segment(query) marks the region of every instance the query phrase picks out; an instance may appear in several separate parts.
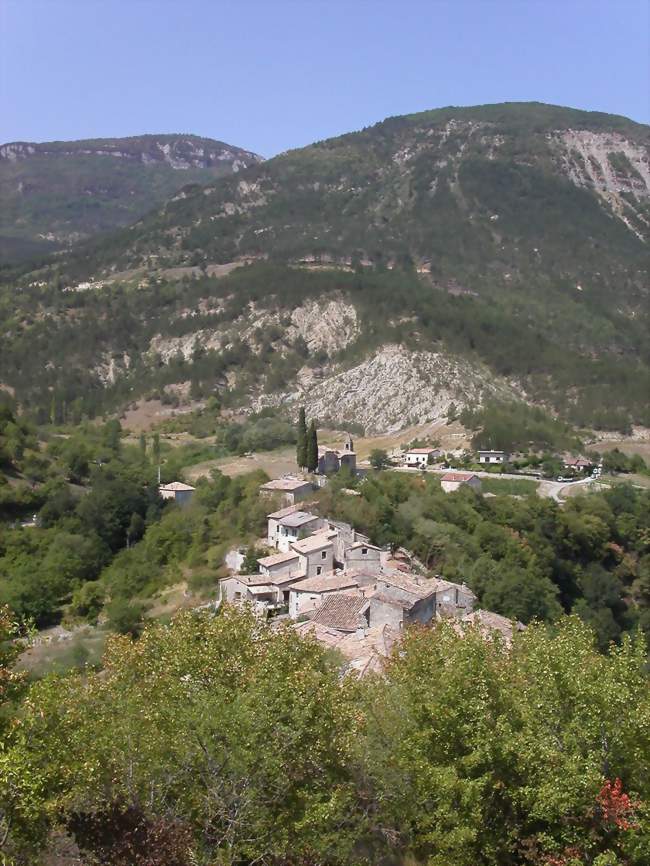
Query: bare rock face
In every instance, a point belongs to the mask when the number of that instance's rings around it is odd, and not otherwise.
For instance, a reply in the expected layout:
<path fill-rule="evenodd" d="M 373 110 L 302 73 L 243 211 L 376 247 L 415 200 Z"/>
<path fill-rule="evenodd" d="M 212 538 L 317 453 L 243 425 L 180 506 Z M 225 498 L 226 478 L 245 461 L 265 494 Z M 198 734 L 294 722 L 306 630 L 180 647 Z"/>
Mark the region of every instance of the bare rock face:
<path fill-rule="evenodd" d="M 647 209 L 650 198 L 650 153 L 647 147 L 631 141 L 619 133 L 582 130 L 566 130 L 550 136 L 562 151 L 561 161 L 564 172 L 576 186 L 593 189 L 611 208 L 613 213 L 642 240 L 650 240 L 650 222 Z"/>
<path fill-rule="evenodd" d="M 450 355 L 436 352 L 412 351 L 397 345 L 387 345 L 358 365 L 319 380 L 312 375 L 299 376 L 299 389 L 285 396 L 265 395 L 255 402 L 256 408 L 284 403 L 291 405 L 309 404 L 311 415 L 340 421 L 355 421 L 363 425 L 368 434 L 391 432 L 444 417 L 453 402 L 458 408 L 479 404 L 488 396 L 507 398 L 521 397 L 511 385 L 489 373 L 486 369 Z"/>
<path fill-rule="evenodd" d="M 291 312 L 291 325 L 289 329 L 292 338 L 299 336 L 303 338 L 312 352 L 322 350 L 330 356 L 344 348 L 357 338 L 360 331 L 356 308 L 340 299 L 332 299 L 318 302 L 309 300 Z"/>
<path fill-rule="evenodd" d="M 231 345 L 236 337 L 255 350 L 260 333 L 271 326 L 282 331 L 282 338 L 276 341 L 279 350 L 288 349 L 300 338 L 304 340 L 311 353 L 322 351 L 329 357 L 344 348 L 356 339 L 360 332 L 356 308 L 339 297 L 329 297 L 317 301 L 309 300 L 289 311 L 271 311 L 251 303 L 245 312 L 234 321 L 213 329 L 199 329 L 178 337 L 165 337 L 160 334 L 153 336 L 148 353 L 158 355 L 165 364 L 179 353 L 188 361 L 196 348 L 219 351 Z"/>

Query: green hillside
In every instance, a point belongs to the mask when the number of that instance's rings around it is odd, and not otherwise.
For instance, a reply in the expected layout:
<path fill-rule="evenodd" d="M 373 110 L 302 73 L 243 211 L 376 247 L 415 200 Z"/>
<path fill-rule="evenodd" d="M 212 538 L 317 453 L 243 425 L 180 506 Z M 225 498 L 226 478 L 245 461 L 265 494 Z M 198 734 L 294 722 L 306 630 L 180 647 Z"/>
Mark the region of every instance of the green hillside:
<path fill-rule="evenodd" d="M 20 142 L 0 146 L 0 195 L 3 205 L 0 215 L 0 261 L 7 262 L 48 253 L 95 234 L 128 224 L 164 201 L 187 183 L 206 182 L 258 161 L 254 154 L 218 141 L 187 135 L 148 135 L 128 138 L 102 139 L 37 144 Z"/>
<path fill-rule="evenodd" d="M 254 392 L 288 389 L 302 365 L 324 366 L 326 376 L 360 361 L 390 343 L 415 351 L 451 353 L 472 363 L 478 375 L 549 405 L 576 423 L 608 427 L 649 422 L 648 245 L 650 218 L 649 128 L 620 117 L 531 103 L 513 103 L 470 108 L 448 108 L 385 120 L 373 127 L 292 151 L 206 186 L 191 186 L 129 228 L 79 245 L 72 253 L 31 274 L 6 274 L 3 306 L 4 347 L 0 381 L 20 389 L 25 402 L 47 414 L 54 389 L 67 405 L 81 398 L 85 413 L 174 382 L 193 382 L 194 394 L 214 394 L 245 404 Z M 353 342 L 328 352 L 308 351 L 285 331 L 292 311 L 310 300 L 320 303 L 335 296 L 352 307 L 359 325 Z M 153 361 L 152 338 L 169 343 L 182 335 L 190 350 Z M 208 266 L 245 259 L 258 262 L 223 279 L 208 277 Z M 95 368 L 112 356 L 117 372 L 107 385 Z M 275 331 L 258 322 L 260 309 L 275 310 Z M 89 291 L 67 291 L 88 280 L 100 281 Z M 239 379 L 224 386 L 226 367 Z M 173 268 L 195 266 L 193 278 Z"/>

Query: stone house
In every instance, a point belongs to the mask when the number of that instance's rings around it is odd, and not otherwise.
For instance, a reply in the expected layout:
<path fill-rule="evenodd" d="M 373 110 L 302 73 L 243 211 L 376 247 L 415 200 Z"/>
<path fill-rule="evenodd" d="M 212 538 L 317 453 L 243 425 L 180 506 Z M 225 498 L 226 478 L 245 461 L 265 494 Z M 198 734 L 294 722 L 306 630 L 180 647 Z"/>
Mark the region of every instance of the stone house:
<path fill-rule="evenodd" d="M 370 624 L 387 623 L 391 628 L 400 629 L 415 623 L 427 624 L 436 616 L 436 587 L 429 581 L 420 583 L 410 577 L 400 574 L 382 574 L 378 576 L 375 590 L 370 596 Z"/>
<path fill-rule="evenodd" d="M 316 533 L 302 540 L 294 542 L 291 547 L 292 552 L 299 556 L 300 564 L 300 570 L 307 578 L 320 576 L 333 571 L 334 565 L 334 549 L 333 540 L 326 531 Z"/>
<path fill-rule="evenodd" d="M 503 464 L 509 462 L 510 456 L 508 452 L 497 450 L 478 450 L 478 462 L 482 464 Z"/>
<path fill-rule="evenodd" d="M 278 510 L 267 515 L 267 543 L 269 547 L 273 547 L 277 549 L 278 544 L 279 526 L 280 519 L 296 512 L 302 510 L 300 504 L 294 504 Z"/>
<path fill-rule="evenodd" d="M 324 522 L 319 516 L 298 510 L 278 518 L 274 518 L 275 530 L 274 546 L 280 551 L 288 552 L 294 543 L 311 535 L 323 526 Z M 271 528 L 267 530 L 270 537 Z"/>
<path fill-rule="evenodd" d="M 286 553 L 282 552 L 264 557 L 258 560 L 260 570 L 260 574 L 270 578 L 289 577 L 297 579 L 307 576 L 305 572 L 301 570 L 301 563 L 300 556 L 294 550 Z"/>
<path fill-rule="evenodd" d="M 160 484 L 158 489 L 160 497 L 165 500 L 173 500 L 180 505 L 184 505 L 190 502 L 195 490 L 193 486 L 177 481 L 166 484 Z"/>
<path fill-rule="evenodd" d="M 342 449 L 335 449 L 324 446 L 319 448 L 318 455 L 318 468 L 317 470 L 319 475 L 329 475 L 338 473 L 340 470 L 347 467 L 352 474 L 356 475 L 356 455 L 351 436 L 347 434 Z"/>
<path fill-rule="evenodd" d="M 367 597 L 341 593 L 328 593 L 322 602 L 314 611 L 310 618 L 311 622 L 342 632 L 354 632 L 360 629 L 364 630 L 369 627 L 369 614 L 370 602 Z"/>
<path fill-rule="evenodd" d="M 380 574 L 377 579 L 375 592 L 370 596 L 370 626 L 385 622 L 394 628 L 403 628 L 414 623 L 427 624 L 435 618 L 452 616 L 458 618 L 472 612 L 475 600 L 475 596 L 468 587 L 439 579 L 426 579 L 396 573 L 392 574 Z"/>
<path fill-rule="evenodd" d="M 441 485 L 444 492 L 453 492 L 457 490 L 462 486 L 465 485 L 470 487 L 478 492 L 481 488 L 481 481 L 479 477 L 473 473 L 469 472 L 448 472 L 441 476 Z"/>
<path fill-rule="evenodd" d="M 302 615 L 317 608 L 329 594 L 349 594 L 359 597 L 359 585 L 356 578 L 331 573 L 298 581 L 291 586 L 289 597 L 289 614 L 292 619 L 296 619 Z"/>
<path fill-rule="evenodd" d="M 280 495 L 282 506 L 288 506 L 293 505 L 308 498 L 311 494 L 313 490 L 311 482 L 304 479 L 289 476 L 272 480 L 260 486 L 260 492 L 264 495 Z"/>
<path fill-rule="evenodd" d="M 220 583 L 221 599 L 232 604 L 247 602 L 252 603 L 257 610 L 279 603 L 278 585 L 270 580 L 267 576 L 257 574 L 255 575 L 234 575 L 224 578 Z"/>
<path fill-rule="evenodd" d="M 429 464 L 442 457 L 443 452 L 440 449 L 428 447 L 422 447 L 420 448 L 413 448 L 406 451 L 403 457 L 404 465 L 410 468 L 418 468 L 423 469 Z"/>
<path fill-rule="evenodd" d="M 379 572 L 381 565 L 381 548 L 364 541 L 355 541 L 344 549 L 343 560 L 344 567 L 346 571 L 350 570 L 361 569 L 368 571 Z"/>

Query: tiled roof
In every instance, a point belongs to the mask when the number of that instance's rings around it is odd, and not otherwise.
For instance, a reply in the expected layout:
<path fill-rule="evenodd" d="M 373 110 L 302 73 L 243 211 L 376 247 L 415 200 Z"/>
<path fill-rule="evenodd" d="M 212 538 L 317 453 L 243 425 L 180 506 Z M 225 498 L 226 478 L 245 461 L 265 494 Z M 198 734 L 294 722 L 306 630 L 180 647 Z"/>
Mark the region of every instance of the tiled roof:
<path fill-rule="evenodd" d="M 435 452 L 440 450 L 432 447 L 421 447 L 417 448 L 411 448 L 406 451 L 407 454 L 427 454 Z"/>
<path fill-rule="evenodd" d="M 299 581 L 291 587 L 292 590 L 308 592 L 328 592 L 357 587 L 358 583 L 356 579 L 343 575 L 334 575 L 331 573 L 328 575 L 323 575 L 304 579 Z"/>
<path fill-rule="evenodd" d="M 411 609 L 414 605 L 416 601 L 406 601 L 402 599 L 398 599 L 381 591 L 375 591 L 368 596 L 368 598 L 396 607 L 399 607 L 406 610 Z"/>
<path fill-rule="evenodd" d="M 374 550 L 381 550 L 381 548 L 375 545 L 365 542 L 361 541 L 357 541 L 350 545 L 348 549 L 350 550 L 357 549 L 362 547 L 367 548 Z"/>
<path fill-rule="evenodd" d="M 441 481 L 454 482 L 461 482 L 468 481 L 472 479 L 477 477 L 475 473 L 467 472 L 450 472 L 442 475 Z"/>
<path fill-rule="evenodd" d="M 159 490 L 176 491 L 194 491 L 196 487 L 189 485 L 182 482 L 175 481 L 168 484 L 162 484 L 159 486 Z"/>
<path fill-rule="evenodd" d="M 312 621 L 331 628 L 344 631 L 354 631 L 360 625 L 367 624 L 361 615 L 368 602 L 365 598 L 351 595 L 333 594 L 327 596 L 311 617 Z"/>
<path fill-rule="evenodd" d="M 284 526 L 287 526 L 292 528 L 296 528 L 319 519 L 316 515 L 302 511 L 297 511 L 280 519 L 280 523 Z"/>
<path fill-rule="evenodd" d="M 438 585 L 439 581 L 433 580 L 423 579 L 421 583 L 416 579 L 407 575 L 399 573 L 383 573 L 377 576 L 378 583 L 382 581 L 389 585 L 400 588 L 419 598 L 423 598 L 427 597 L 438 590 Z"/>
<path fill-rule="evenodd" d="M 291 544 L 292 549 L 302 554 L 306 554 L 312 552 L 328 547 L 332 547 L 332 542 L 330 538 L 323 533 L 317 533 L 301 540 L 296 541 Z"/>
<path fill-rule="evenodd" d="M 258 560 L 259 564 L 265 567 L 269 567 L 294 560 L 298 560 L 298 555 L 293 552 L 286 553 L 282 552 L 281 553 L 273 554 Z"/>
<path fill-rule="evenodd" d="M 281 491 L 290 492 L 301 488 L 311 484 L 303 479 L 287 478 L 281 478 L 272 480 L 260 486 L 262 490 Z"/>
<path fill-rule="evenodd" d="M 303 509 L 305 503 L 301 503 L 287 506 L 287 507 L 271 513 L 267 515 L 267 519 L 279 519 L 287 516 Z"/>

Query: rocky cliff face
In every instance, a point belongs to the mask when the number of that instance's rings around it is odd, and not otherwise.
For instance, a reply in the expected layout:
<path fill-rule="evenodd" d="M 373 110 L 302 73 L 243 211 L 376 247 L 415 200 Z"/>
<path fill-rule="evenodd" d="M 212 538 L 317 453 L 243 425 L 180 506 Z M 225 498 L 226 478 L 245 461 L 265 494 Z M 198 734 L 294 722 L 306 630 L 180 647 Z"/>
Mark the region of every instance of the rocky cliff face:
<path fill-rule="evenodd" d="M 148 165 L 166 165 L 175 170 L 223 168 L 227 165 L 235 172 L 262 161 L 261 157 L 249 151 L 223 143 L 193 136 L 147 136 L 119 139 L 107 139 L 43 143 L 14 142 L 0 146 L 0 161 L 16 162 L 36 157 L 85 157 L 106 156 Z"/>
<path fill-rule="evenodd" d="M 148 135 L 129 138 L 40 143 L 14 142 L 0 146 L 0 195 L 3 205 L 0 215 L 0 261 L 34 253 L 45 253 L 104 231 L 126 225 L 167 199 L 187 183 L 204 183 L 239 172 L 260 162 L 261 158 L 249 151 L 221 142 L 189 135 Z"/>
<path fill-rule="evenodd" d="M 648 210 L 650 199 L 650 151 L 647 145 L 640 144 L 618 133 L 602 133 L 583 130 L 567 130 L 551 135 L 553 142 L 557 149 L 561 169 L 576 186 L 594 191 L 620 220 L 638 237 L 645 241 L 650 240 L 650 222 Z"/>
<path fill-rule="evenodd" d="M 255 408 L 285 405 L 295 415 L 299 406 L 308 405 L 310 414 L 318 418 L 329 418 L 337 422 L 354 421 L 361 424 L 369 435 L 398 431 L 408 426 L 421 424 L 445 418 L 452 404 L 459 409 L 479 406 L 487 399 L 521 399 L 522 393 L 501 377 L 495 376 L 485 367 L 445 352 L 413 351 L 390 343 L 349 369 L 339 370 L 334 366 L 316 376 L 309 367 L 299 371 L 295 388 L 282 395 L 265 395 L 252 403 Z"/>

